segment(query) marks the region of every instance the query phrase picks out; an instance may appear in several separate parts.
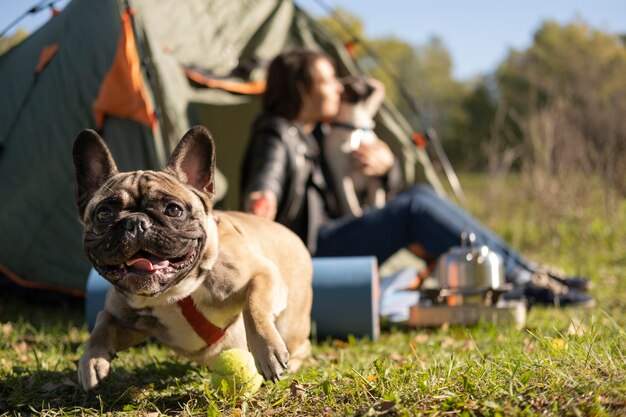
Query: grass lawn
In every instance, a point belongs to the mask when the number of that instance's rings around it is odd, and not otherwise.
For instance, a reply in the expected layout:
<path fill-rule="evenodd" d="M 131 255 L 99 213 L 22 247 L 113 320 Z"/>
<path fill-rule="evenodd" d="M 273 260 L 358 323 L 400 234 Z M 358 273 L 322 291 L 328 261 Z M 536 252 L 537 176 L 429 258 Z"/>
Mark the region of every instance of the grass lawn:
<path fill-rule="evenodd" d="M 589 204 L 555 212 L 546 211 L 545 207 L 524 197 L 513 178 L 495 197 L 485 198 L 483 177 L 463 177 L 463 183 L 471 200 L 470 210 L 533 260 L 559 265 L 569 273 L 591 277 L 598 306 L 588 309 L 533 308 L 522 331 L 510 326 L 481 325 L 470 327 L 443 326 L 434 330 L 386 327 L 377 343 L 366 340 L 319 341 L 301 371 L 274 384 L 267 384 L 253 397 L 222 398 L 210 385 L 210 372 L 204 367 L 191 364 L 153 342 L 117 354 L 110 379 L 97 392 L 85 393 L 76 385 L 76 365 L 88 336 L 84 318 L 82 300 L 42 300 L 30 294 L 0 288 L 0 415 L 109 415 L 297 416 L 495 415 L 626 416 L 626 307 L 626 204 L 609 212 L 591 196 Z"/>

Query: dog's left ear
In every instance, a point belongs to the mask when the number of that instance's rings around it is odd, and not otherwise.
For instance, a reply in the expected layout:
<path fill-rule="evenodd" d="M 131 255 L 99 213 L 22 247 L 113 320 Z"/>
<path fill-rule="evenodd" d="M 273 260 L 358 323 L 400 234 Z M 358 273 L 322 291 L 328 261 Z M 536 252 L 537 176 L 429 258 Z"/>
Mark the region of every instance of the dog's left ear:
<path fill-rule="evenodd" d="M 197 189 L 206 192 L 211 199 L 215 195 L 214 182 L 215 156 L 215 149 L 214 142 L 208 130 L 202 126 L 195 126 L 188 131 L 183 137 L 171 156 L 167 165 L 168 168 L 174 170 L 179 179 Z"/>

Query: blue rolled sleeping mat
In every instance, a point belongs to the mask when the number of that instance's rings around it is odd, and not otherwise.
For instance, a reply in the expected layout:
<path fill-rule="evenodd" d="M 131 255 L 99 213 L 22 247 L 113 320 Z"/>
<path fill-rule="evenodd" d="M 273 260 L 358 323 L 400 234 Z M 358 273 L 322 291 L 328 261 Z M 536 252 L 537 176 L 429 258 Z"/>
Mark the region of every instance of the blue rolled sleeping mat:
<path fill-rule="evenodd" d="M 313 302 L 311 314 L 313 336 L 319 340 L 330 338 L 346 339 L 350 335 L 357 337 L 367 337 L 375 341 L 379 334 L 379 286 L 378 265 L 375 257 L 329 257 L 329 258 L 313 258 Z M 89 328 L 93 328 L 98 312 L 103 309 L 106 295 L 110 283 L 92 269 L 88 276 L 85 308 L 86 317 Z"/>

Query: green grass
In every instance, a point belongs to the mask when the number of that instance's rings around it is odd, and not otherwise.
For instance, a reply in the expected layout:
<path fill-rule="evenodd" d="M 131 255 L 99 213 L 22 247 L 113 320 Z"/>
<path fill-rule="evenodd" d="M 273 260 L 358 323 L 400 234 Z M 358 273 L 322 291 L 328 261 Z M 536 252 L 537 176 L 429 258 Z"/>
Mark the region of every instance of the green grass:
<path fill-rule="evenodd" d="M 584 274 L 594 280 L 598 306 L 591 309 L 532 308 L 523 331 L 510 326 L 481 325 L 470 327 L 443 326 L 437 329 L 411 329 L 399 326 L 386 328 L 376 343 L 367 340 L 325 341 L 315 344 L 313 354 L 301 371 L 274 384 L 266 384 L 254 397 L 222 398 L 210 385 L 210 373 L 205 367 L 192 364 L 153 342 L 120 353 L 113 363 L 113 374 L 99 391 L 84 394 L 76 385 L 76 364 L 88 335 L 80 302 L 41 303 L 22 293 L 0 293 L 0 415 L 129 415 L 276 416 L 290 415 L 307 416 L 483 415 L 626 416 L 626 284 L 622 276 L 626 275 L 626 205 L 608 214 L 602 206 L 590 204 L 583 209 L 547 213 L 540 204 L 525 199 L 514 179 L 490 202 L 483 196 L 484 178 L 464 177 L 463 182 L 471 199 L 470 210 L 534 259 L 562 266 L 567 272 Z"/>

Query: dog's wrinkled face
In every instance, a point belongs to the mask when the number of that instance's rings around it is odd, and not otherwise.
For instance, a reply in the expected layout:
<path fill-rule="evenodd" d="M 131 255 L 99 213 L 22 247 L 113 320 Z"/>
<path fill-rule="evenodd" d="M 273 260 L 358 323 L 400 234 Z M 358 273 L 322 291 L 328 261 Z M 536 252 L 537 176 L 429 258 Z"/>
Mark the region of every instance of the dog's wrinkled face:
<path fill-rule="evenodd" d="M 119 174 L 108 180 L 90 202 L 85 215 L 84 248 L 90 260 L 98 272 L 122 289 L 132 293 L 147 295 L 159 293 L 173 285 L 195 266 L 206 241 L 206 214 L 203 206 L 198 207 L 199 198 L 180 184 L 175 178 L 165 172 L 136 172 Z"/>
<path fill-rule="evenodd" d="M 215 230 L 211 215 L 211 199 L 213 195 L 213 178 L 214 156 L 212 139 L 205 128 L 194 128 L 182 139 L 164 171 L 140 171 L 118 173 L 110 153 L 103 140 L 93 131 L 82 131 L 74 144 L 74 156 L 77 178 L 77 200 L 80 216 L 84 226 L 84 249 L 89 259 L 99 273 L 124 292 L 145 296 L 157 296 L 190 275 L 200 261 L 209 256 L 207 242 L 212 242 Z"/>

